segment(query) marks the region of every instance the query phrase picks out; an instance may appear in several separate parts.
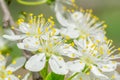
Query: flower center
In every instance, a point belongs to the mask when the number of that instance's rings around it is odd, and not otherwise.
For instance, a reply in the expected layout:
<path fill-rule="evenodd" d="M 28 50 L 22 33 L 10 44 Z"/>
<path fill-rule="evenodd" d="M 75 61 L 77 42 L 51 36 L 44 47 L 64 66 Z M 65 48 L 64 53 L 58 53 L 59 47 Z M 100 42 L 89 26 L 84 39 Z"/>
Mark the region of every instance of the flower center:
<path fill-rule="evenodd" d="M 57 41 L 53 39 L 51 40 L 40 40 L 41 46 L 42 47 L 38 50 L 41 52 L 44 52 L 47 56 L 51 56 L 53 54 L 58 55 L 58 53 L 57 49 L 59 45 L 59 42 L 55 42 Z"/>
<path fill-rule="evenodd" d="M 84 56 L 83 57 L 82 55 L 81 60 L 88 65 L 94 64 L 95 63 L 91 57 L 86 55 Z"/>

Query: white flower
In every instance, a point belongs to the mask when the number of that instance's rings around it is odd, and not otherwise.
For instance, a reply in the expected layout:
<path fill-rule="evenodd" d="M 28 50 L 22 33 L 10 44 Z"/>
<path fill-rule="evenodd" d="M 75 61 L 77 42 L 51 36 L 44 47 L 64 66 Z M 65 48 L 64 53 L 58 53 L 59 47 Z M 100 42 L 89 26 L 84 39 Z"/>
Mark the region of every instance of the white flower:
<path fill-rule="evenodd" d="M 4 40 L 0 35 L 0 50 L 4 50 L 5 48 L 6 42 L 8 41 Z"/>
<path fill-rule="evenodd" d="M 113 59 L 115 59 L 119 57 L 120 56 L 116 55 L 114 57 L 114 52 L 118 50 L 113 48 L 115 47 L 110 46 L 112 45 L 111 40 L 107 40 L 106 43 L 98 44 L 100 42 L 93 43 L 90 38 L 86 39 L 81 39 L 78 41 L 74 40 L 76 41 L 74 41 L 77 46 L 76 49 L 78 49 L 74 52 L 74 56 L 77 56 L 77 58 L 80 58 L 74 61 L 70 61 L 67 63 L 69 68 L 72 72 L 80 72 L 82 71 L 84 73 L 90 73 L 90 72 L 94 74 L 97 78 L 101 78 L 106 80 L 110 79 L 105 75 L 102 73 L 104 72 L 110 72 L 115 71 L 115 70 L 117 66 L 117 62 L 113 61 Z M 76 55 L 76 51 L 78 51 L 77 53 Z M 79 52 L 79 56 L 78 54 Z"/>
<path fill-rule="evenodd" d="M 104 23 L 97 20 L 99 19 L 97 17 L 92 15 L 91 12 L 91 10 L 87 11 L 86 12 L 82 10 L 80 11 L 71 11 L 68 9 L 65 9 L 64 11 L 64 4 L 61 2 L 57 3 L 59 2 L 56 2 L 55 10 L 56 14 L 56 17 L 58 21 L 63 27 L 62 29 L 61 27 L 61 32 L 59 32 L 63 35 L 68 36 L 71 38 L 76 38 L 83 37 L 85 38 L 89 36 L 91 38 L 95 38 L 95 40 L 104 41 L 105 31 L 103 29 L 107 26 L 102 24 Z M 68 11 L 69 10 L 69 13 Z"/>
<path fill-rule="evenodd" d="M 6 67 L 6 59 L 4 58 L 5 57 L 0 54 L 0 80 L 18 80 L 20 79 L 12 74 L 12 73 L 21 68 L 24 64 L 26 60 L 24 57 L 21 57 L 17 59 L 11 64 Z"/>
<path fill-rule="evenodd" d="M 16 40 L 20 40 L 26 38 L 35 36 L 33 37 L 39 37 L 44 38 L 44 35 L 46 35 L 50 32 L 48 31 L 53 31 L 53 34 L 58 34 L 57 29 L 53 28 L 54 24 L 53 20 L 52 22 L 52 17 L 50 17 L 47 21 L 43 16 L 43 14 L 39 15 L 38 17 L 34 16 L 32 15 L 34 14 L 28 14 L 30 15 L 28 19 L 27 17 L 27 20 L 22 19 L 18 19 L 18 23 L 17 21 L 19 27 L 18 28 L 12 27 L 12 29 L 19 32 L 19 34 L 14 35 L 16 34 L 3 35 L 4 38 L 14 41 Z"/>
<path fill-rule="evenodd" d="M 41 71 L 46 65 L 47 64 L 49 63 L 49 65 L 52 71 L 57 74 L 63 74 L 63 75 L 68 73 L 68 70 L 66 64 L 61 55 L 62 55 L 61 52 L 62 52 L 60 48 L 60 47 L 64 45 L 62 42 L 61 38 L 57 37 L 53 36 L 55 37 L 48 38 L 47 40 L 41 39 L 40 38 L 38 42 L 39 44 L 39 53 L 37 53 L 34 55 L 26 62 L 25 67 L 27 69 L 31 71 L 36 72 Z M 29 44 L 29 39 L 28 42 Z M 36 42 L 31 42 L 34 43 Z M 33 45 L 32 43 L 31 45 Z"/>

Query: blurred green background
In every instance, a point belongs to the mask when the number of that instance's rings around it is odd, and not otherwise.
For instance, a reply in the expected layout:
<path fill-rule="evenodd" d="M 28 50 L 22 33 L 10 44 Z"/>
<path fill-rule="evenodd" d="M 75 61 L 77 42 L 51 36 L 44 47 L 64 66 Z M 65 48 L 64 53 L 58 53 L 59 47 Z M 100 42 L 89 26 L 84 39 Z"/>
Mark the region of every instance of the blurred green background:
<path fill-rule="evenodd" d="M 83 7 L 85 9 L 93 9 L 93 14 L 99 17 L 101 19 L 99 20 L 104 20 L 108 26 L 107 30 L 106 28 L 107 32 L 107 36 L 108 38 L 113 40 L 115 45 L 118 47 L 120 46 L 120 0 L 76 0 L 78 5 L 81 7 Z M 14 20 L 18 20 L 16 19 L 18 18 L 20 13 L 22 12 L 20 11 L 31 12 L 35 14 L 44 13 L 46 17 L 47 16 L 52 16 L 50 15 L 54 16 L 54 14 L 52 10 L 47 4 L 41 5 L 31 6 L 27 6 L 17 3 L 17 1 L 16 0 L 12 0 L 12 2 L 9 6 L 9 8 L 14 19 Z M 2 13 L 0 9 L 0 25 L 2 25 Z"/>

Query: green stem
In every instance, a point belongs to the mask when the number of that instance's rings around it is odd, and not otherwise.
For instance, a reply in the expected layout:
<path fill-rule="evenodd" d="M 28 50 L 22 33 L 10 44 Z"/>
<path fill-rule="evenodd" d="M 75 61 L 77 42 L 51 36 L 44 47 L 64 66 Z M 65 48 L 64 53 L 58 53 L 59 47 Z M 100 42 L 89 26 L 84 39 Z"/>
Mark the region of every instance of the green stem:
<path fill-rule="evenodd" d="M 78 74 L 79 74 L 77 71 L 76 73 L 72 75 L 72 76 L 67 79 L 68 80 L 72 80 L 72 78 L 73 78 Z"/>
<path fill-rule="evenodd" d="M 24 5 L 38 5 L 43 4 L 47 2 L 47 0 L 40 0 L 36 2 L 30 2 L 22 0 L 17 0 L 18 2 Z"/>

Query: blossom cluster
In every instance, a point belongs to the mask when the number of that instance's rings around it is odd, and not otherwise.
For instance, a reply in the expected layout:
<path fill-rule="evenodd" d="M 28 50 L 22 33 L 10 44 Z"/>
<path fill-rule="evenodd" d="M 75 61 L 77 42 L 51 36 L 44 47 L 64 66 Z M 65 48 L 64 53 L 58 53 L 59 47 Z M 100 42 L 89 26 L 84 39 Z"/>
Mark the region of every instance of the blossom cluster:
<path fill-rule="evenodd" d="M 92 15 L 92 10 L 82 10 L 84 9 L 76 10 L 71 10 L 66 8 L 63 3 L 68 4 L 75 6 L 74 1 L 75 0 L 67 0 L 65 1 L 61 0 L 57 0 L 55 5 L 55 9 L 56 17 L 59 23 L 59 27 L 57 26 L 53 20 L 53 16 L 47 19 L 45 19 L 43 14 L 37 15 L 39 16 L 34 16 L 33 14 L 29 14 L 29 16 L 27 19 L 21 18 L 17 20 L 18 27 L 11 27 L 13 30 L 18 31 L 18 34 L 11 34 L 3 35 L 3 37 L 13 41 L 20 41 L 17 44 L 18 48 L 25 50 L 30 51 L 34 54 L 30 57 L 25 64 L 25 68 L 30 71 L 34 72 L 38 72 L 44 69 L 44 68 L 48 68 L 49 72 L 53 72 L 60 75 L 66 75 L 65 79 L 72 80 L 119 80 L 118 76 L 120 75 L 116 72 L 117 65 L 120 63 L 114 60 L 120 58 L 120 54 L 117 53 L 120 49 L 115 49 L 115 46 L 112 45 L 113 41 L 106 38 L 105 31 L 106 26 L 103 21 L 99 21 L 99 20 L 96 16 Z M 10 74 L 7 74 L 8 70 L 5 70 L 4 74 L 8 75 Z M 2 74 L 1 72 L 0 75 Z"/>

